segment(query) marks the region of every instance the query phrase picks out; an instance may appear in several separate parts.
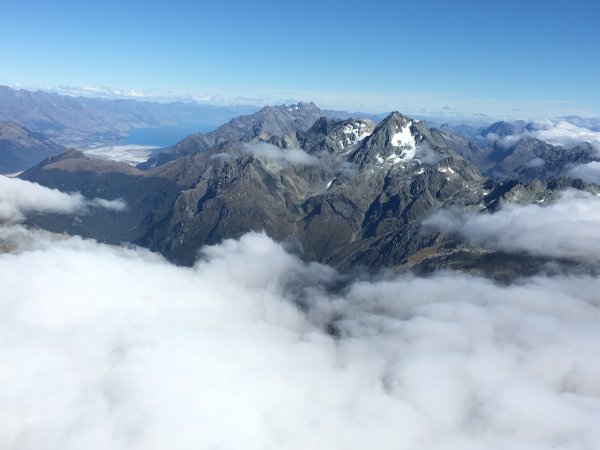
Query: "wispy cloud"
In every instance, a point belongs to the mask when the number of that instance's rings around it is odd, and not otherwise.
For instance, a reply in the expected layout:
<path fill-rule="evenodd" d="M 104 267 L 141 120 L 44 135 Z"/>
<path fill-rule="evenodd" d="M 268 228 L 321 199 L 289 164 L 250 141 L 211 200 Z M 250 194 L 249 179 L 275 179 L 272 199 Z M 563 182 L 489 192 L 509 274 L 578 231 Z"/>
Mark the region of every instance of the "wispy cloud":
<path fill-rule="evenodd" d="M 590 143 L 595 148 L 600 151 L 600 132 L 594 131 L 564 120 L 546 120 L 544 121 L 534 121 L 529 126 L 533 129 L 512 135 L 501 137 L 493 133 L 489 133 L 485 138 L 490 141 L 495 141 L 507 147 L 514 145 L 524 138 L 529 137 L 541 140 L 550 144 L 570 148 L 586 142 Z"/>
<path fill-rule="evenodd" d="M 586 192 L 566 190 L 556 202 L 544 207 L 538 204 L 532 205 L 505 204 L 500 211 L 490 214 L 467 212 L 456 209 L 441 210 L 425 221 L 423 225 L 434 227 L 446 233 L 456 232 L 469 242 L 489 248 L 513 252 L 524 251 L 534 255 L 554 257 L 563 257 L 597 263 L 600 262 L 600 198 Z"/>
<path fill-rule="evenodd" d="M 22 221 L 28 213 L 34 212 L 63 213 L 85 213 L 88 207 L 98 207 L 120 211 L 126 209 L 126 203 L 121 199 L 112 200 L 96 199 L 89 200 L 78 193 L 64 193 L 57 190 L 44 187 L 39 184 L 0 175 L 0 221 L 13 223 Z"/>
<path fill-rule="evenodd" d="M 248 153 L 268 160 L 282 162 L 294 165 L 315 165 L 319 163 L 319 159 L 311 155 L 300 149 L 282 149 L 274 145 L 266 143 L 258 143 L 254 144 L 242 144 L 241 148 L 244 153 Z"/>
<path fill-rule="evenodd" d="M 600 184 L 600 162 L 596 161 L 592 161 L 592 162 L 585 164 L 578 165 L 574 167 L 567 171 L 567 175 L 571 177 L 583 180 L 584 182 Z"/>

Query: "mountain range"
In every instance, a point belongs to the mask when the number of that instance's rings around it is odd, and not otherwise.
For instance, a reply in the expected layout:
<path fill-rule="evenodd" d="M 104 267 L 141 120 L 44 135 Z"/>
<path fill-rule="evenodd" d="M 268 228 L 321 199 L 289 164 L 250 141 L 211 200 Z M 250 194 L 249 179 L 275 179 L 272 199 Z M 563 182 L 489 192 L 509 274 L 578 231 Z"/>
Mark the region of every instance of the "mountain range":
<path fill-rule="evenodd" d="M 458 236 L 422 226 L 438 210 L 452 208 L 486 214 L 507 202 L 534 203 L 549 202 L 565 187 L 597 193 L 597 186 L 563 177 L 569 166 L 599 159 L 588 143 L 569 150 L 527 137 L 506 147 L 497 142 L 471 141 L 442 129 L 430 128 L 424 123 L 394 111 L 377 124 L 367 118 L 331 119 L 311 102 L 263 108 L 254 114 L 238 117 L 210 133 L 190 135 L 151 161 L 136 168 L 123 163 L 95 160 L 74 149 L 50 158 L 21 174 L 21 178 L 66 191 L 78 191 L 89 198 L 124 199 L 129 207 L 124 211 L 94 211 L 72 217 L 50 214 L 29 217 L 29 223 L 52 231 L 74 233 L 111 243 L 133 242 L 159 252 L 178 264 L 190 265 L 197 259 L 199 248 L 255 230 L 287 243 L 307 260 L 324 262 L 344 271 L 358 266 L 399 270 L 430 271 L 444 267 L 481 273 L 505 280 L 547 268 L 548 259 L 487 249 L 468 244 Z M 514 130 L 501 123 L 490 126 L 489 133 L 509 135 Z M 553 262 L 569 265 L 569 261 Z"/>
<path fill-rule="evenodd" d="M 110 99 L 66 96 L 42 91 L 31 91 L 0 86 L 0 120 L 15 122 L 33 131 L 43 133 L 50 138 L 64 145 L 82 144 L 99 141 L 117 141 L 127 135 L 130 130 L 140 128 L 191 125 L 199 127 L 215 127 L 228 120 L 239 115 L 256 111 L 258 107 L 241 105 L 219 106 L 206 104 L 181 102 L 161 103 L 128 99 Z"/>

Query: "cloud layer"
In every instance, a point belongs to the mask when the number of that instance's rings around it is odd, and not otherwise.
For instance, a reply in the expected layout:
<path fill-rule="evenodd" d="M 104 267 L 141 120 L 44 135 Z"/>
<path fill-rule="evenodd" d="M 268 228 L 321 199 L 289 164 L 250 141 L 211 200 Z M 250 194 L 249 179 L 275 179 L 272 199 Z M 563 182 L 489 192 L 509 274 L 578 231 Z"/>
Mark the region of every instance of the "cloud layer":
<path fill-rule="evenodd" d="M 383 449 L 474 449 L 595 448 L 600 444 L 599 417 L 600 325 L 599 280 L 594 278 L 536 278 L 503 288 L 487 280 L 448 274 L 425 279 L 399 276 L 354 282 L 332 290 L 344 280 L 330 268 L 298 260 L 264 235 L 253 233 L 208 249 L 194 268 L 175 267 L 148 251 L 107 246 L 75 238 L 55 240 L 51 235 L 4 227 L 0 237 L 2 245 L 16 250 L 0 256 L 0 340 L 0 415 L 2 422 L 0 449 L 190 449 L 194 448 Z"/>
<path fill-rule="evenodd" d="M 570 148 L 578 145 L 584 142 L 588 142 L 594 146 L 597 150 L 600 150 L 600 132 L 596 132 L 586 128 L 578 126 L 572 123 L 565 121 L 560 121 L 555 123 L 547 121 L 540 124 L 540 129 L 531 132 L 532 136 L 549 143 L 553 145 L 558 145 Z"/>
<path fill-rule="evenodd" d="M 490 214 L 484 214 L 453 209 L 439 211 L 424 222 L 424 226 L 431 226 L 445 233 L 457 232 L 469 242 L 489 248 L 512 252 L 525 251 L 533 255 L 553 257 L 562 257 L 589 262 L 600 262 L 600 198 L 586 192 L 569 190 L 562 193 L 558 201 L 542 208 L 541 204 L 529 205 L 506 204 L 500 211 Z"/>
<path fill-rule="evenodd" d="M 590 143 L 596 150 L 600 152 L 600 133 L 564 120 L 557 121 L 548 120 L 544 121 L 539 121 L 529 124 L 536 129 L 512 135 L 501 137 L 494 133 L 489 133 L 485 138 L 490 141 L 497 141 L 502 145 L 508 147 L 514 145 L 524 138 L 527 137 L 535 138 L 553 145 L 571 148 L 586 142 Z"/>
<path fill-rule="evenodd" d="M 15 450 L 91 450 L 280 449 L 335 449 L 526 450 L 546 448 L 591 449 L 600 447 L 600 360 L 600 278 L 588 277 L 534 277 L 506 287 L 485 279 L 444 272 L 425 279 L 400 274 L 350 280 L 324 265 L 304 263 L 263 234 L 252 233 L 205 249 L 194 268 L 178 267 L 145 250 L 104 245 L 93 241 L 28 230 L 18 225 L 0 225 L 0 448 Z M 559 247 L 591 258 L 597 237 L 597 198 L 570 192 L 552 207 L 509 207 L 476 223 L 480 216 L 438 216 L 438 222 L 489 240 L 495 231 L 509 229 L 514 239 L 533 239 L 535 233 L 546 234 L 545 247 Z M 10 211 L 73 211 L 86 206 L 82 196 L 59 193 L 23 181 L 1 179 L 3 208 Z M 560 239 L 569 227 L 576 239 L 561 247 Z M 545 222 L 559 235 L 553 239 L 540 225 Z M 582 247 L 587 231 L 589 250 Z"/>

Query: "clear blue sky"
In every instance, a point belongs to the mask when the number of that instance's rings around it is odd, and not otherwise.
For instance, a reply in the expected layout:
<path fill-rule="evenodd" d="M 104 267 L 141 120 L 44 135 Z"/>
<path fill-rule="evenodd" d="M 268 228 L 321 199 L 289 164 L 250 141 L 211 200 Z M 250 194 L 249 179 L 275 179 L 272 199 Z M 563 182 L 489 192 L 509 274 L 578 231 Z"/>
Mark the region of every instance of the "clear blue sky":
<path fill-rule="evenodd" d="M 280 102 L 288 99 L 315 100 L 320 106 L 377 111 L 396 109 L 413 112 L 479 113 L 522 116 L 567 114 L 600 115 L 600 1 L 484 1 L 254 1 L 184 2 L 179 0 L 134 2 L 101 1 L 34 1 L 4 2 L 0 11 L 0 84 L 30 88 L 102 86 L 114 89 L 195 95 L 220 95 L 235 101 L 247 96 L 256 102 Z"/>

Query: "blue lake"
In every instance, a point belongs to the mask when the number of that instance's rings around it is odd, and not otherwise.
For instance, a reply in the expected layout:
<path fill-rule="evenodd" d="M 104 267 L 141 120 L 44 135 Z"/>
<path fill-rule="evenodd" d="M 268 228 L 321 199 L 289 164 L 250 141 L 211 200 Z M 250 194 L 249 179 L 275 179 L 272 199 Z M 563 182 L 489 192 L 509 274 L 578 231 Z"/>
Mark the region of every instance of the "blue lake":
<path fill-rule="evenodd" d="M 129 135 L 124 139 L 123 144 L 133 144 L 153 146 L 166 147 L 173 145 L 182 139 L 191 134 L 199 132 L 203 133 L 214 130 L 219 125 L 211 124 L 189 124 L 191 125 L 150 128 L 142 128 L 130 130 Z"/>

